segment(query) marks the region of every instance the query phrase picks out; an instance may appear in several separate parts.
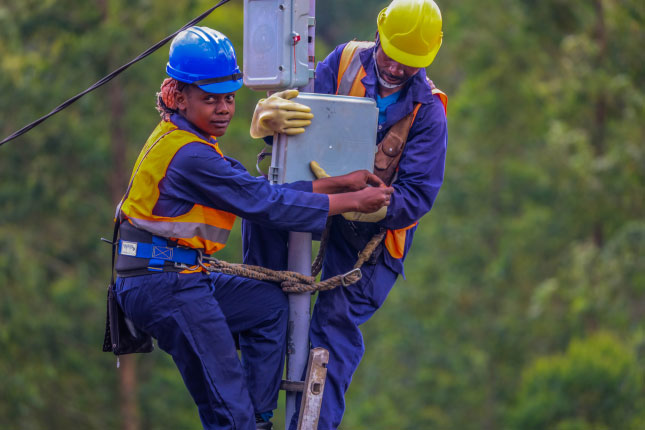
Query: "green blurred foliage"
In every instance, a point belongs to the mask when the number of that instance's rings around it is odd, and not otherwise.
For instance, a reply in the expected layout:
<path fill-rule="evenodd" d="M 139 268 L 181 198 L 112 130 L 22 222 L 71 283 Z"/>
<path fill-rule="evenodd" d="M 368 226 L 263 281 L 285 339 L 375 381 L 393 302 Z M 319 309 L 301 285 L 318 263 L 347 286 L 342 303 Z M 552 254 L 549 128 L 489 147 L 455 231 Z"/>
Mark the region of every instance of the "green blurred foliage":
<path fill-rule="evenodd" d="M 635 355 L 631 348 L 609 333 L 600 332 L 582 341 L 573 341 L 564 354 L 557 354 L 540 358 L 523 372 L 517 404 L 510 412 L 512 428 L 526 430 L 552 428 L 560 430 L 571 429 L 587 430 L 620 428 L 636 430 L 645 426 L 642 394 L 645 387 L 643 379 L 642 369 L 639 369 Z"/>
<path fill-rule="evenodd" d="M 444 186 L 431 213 L 422 219 L 406 267 L 406 280 L 399 280 L 383 308 L 363 327 L 367 353 L 348 392 L 343 429 L 510 429 L 553 428 L 559 430 L 642 429 L 645 425 L 645 359 L 645 66 L 642 53 L 645 37 L 645 5 L 638 0 L 506 0 L 486 3 L 466 0 L 440 4 L 444 20 L 444 44 L 427 74 L 449 95 L 449 146 Z M 110 234 L 114 207 L 136 155 L 158 120 L 154 96 L 166 74 L 167 46 L 23 136 L 0 149 L 0 429 L 121 428 L 115 357 L 100 351 L 104 325 L 105 289 L 109 275 L 109 248 L 97 239 Z M 100 79 L 214 4 L 210 1 L 78 0 L 0 1 L 0 134 L 4 137 Z M 200 427 L 196 410 L 169 356 L 157 351 L 136 358 L 142 429 L 187 429 Z M 316 54 L 321 60 L 334 46 L 353 38 L 372 39 L 377 14 L 387 1 L 318 0 Z M 248 125 L 259 93 L 244 89 L 238 92 L 236 117 L 220 143 L 224 152 L 240 160 L 254 173 L 255 155 L 262 146 L 248 137 Z M 202 22 L 230 36 L 242 64 L 242 2 L 230 2 Z M 241 261 L 239 222 L 221 259 Z M 281 409 L 274 420 L 282 427 Z"/>

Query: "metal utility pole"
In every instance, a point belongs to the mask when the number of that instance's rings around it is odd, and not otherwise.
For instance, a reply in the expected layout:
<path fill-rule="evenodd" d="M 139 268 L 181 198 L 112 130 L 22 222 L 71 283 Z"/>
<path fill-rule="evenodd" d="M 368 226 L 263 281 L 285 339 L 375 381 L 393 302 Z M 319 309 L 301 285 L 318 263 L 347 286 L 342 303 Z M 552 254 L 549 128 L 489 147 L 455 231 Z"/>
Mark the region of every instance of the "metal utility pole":
<path fill-rule="evenodd" d="M 309 358 L 309 339 L 308 335 L 310 322 L 311 306 L 311 293 L 291 293 L 289 297 L 289 317 L 287 341 L 287 361 L 286 374 L 287 380 L 297 381 L 301 380 Z M 288 270 L 300 272 L 305 275 L 311 275 L 312 250 L 312 238 L 311 233 L 289 232 Z M 299 89 L 304 92 L 314 92 L 315 44 L 315 0 L 309 0 L 309 16 L 307 40 L 308 46 L 308 66 L 310 73 L 308 84 Z M 291 421 L 296 409 L 297 392 L 287 390 L 285 413 L 286 430 L 288 430 Z"/>
<path fill-rule="evenodd" d="M 302 379 L 309 357 L 309 322 L 311 315 L 311 293 L 302 293 L 298 294 L 289 294 L 289 324 L 287 334 L 287 380 L 298 381 Z M 311 272 L 311 233 L 301 233 L 289 232 L 289 256 L 288 265 L 289 269 L 310 276 Z M 306 92 L 314 92 L 314 76 L 316 16 L 316 0 L 309 0 L 309 18 L 307 40 L 309 56 L 309 82 L 299 90 Z M 287 430 L 296 410 L 296 393 L 292 391 L 287 391 L 285 414 Z"/>
<path fill-rule="evenodd" d="M 311 125 L 305 138 L 274 134 L 271 162 L 268 176 L 270 183 L 275 184 L 313 178 L 307 164 L 313 160 L 324 162 L 327 171 L 336 175 L 373 166 L 373 150 L 375 137 L 366 132 L 375 129 L 378 111 L 373 102 L 340 96 L 304 94 L 314 92 L 315 42 L 315 0 L 244 0 L 244 84 L 251 89 L 261 91 L 279 91 L 289 88 L 298 88 L 302 93 L 298 100 L 310 103 L 311 110 L 323 109 L 322 126 Z M 316 430 L 325 382 L 328 352 L 320 347 L 309 351 L 309 330 L 311 310 L 311 293 L 289 294 L 290 309 L 287 338 L 286 381 L 281 385 L 286 392 L 286 428 L 295 420 L 298 393 L 304 394 L 298 419 L 298 430 Z M 311 276 L 312 237 L 310 233 L 290 232 L 288 246 L 288 270 Z M 333 144 L 329 143 L 328 133 L 334 128 Z M 360 123 L 365 127 L 356 127 Z"/>

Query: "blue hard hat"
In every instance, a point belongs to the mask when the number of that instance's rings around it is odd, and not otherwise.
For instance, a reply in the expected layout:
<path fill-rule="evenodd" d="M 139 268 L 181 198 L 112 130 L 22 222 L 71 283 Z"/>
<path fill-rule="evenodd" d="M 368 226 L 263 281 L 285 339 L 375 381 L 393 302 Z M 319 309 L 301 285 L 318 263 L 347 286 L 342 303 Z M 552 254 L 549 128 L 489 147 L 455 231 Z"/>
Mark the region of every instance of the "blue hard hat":
<path fill-rule="evenodd" d="M 242 87 L 242 74 L 237 64 L 235 52 L 232 44 L 226 36 L 219 32 L 210 28 L 194 26 L 180 32 L 173 40 L 170 47 L 169 58 L 166 69 L 168 75 L 179 81 L 197 85 L 206 92 L 222 94 L 236 91 Z"/>

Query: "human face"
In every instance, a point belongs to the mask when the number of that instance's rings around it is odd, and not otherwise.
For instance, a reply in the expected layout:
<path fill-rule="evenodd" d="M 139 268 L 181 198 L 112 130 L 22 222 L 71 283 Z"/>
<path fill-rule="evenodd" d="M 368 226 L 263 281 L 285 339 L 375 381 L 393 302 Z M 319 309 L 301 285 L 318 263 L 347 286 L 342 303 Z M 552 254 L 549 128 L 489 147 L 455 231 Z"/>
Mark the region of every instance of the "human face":
<path fill-rule="evenodd" d="M 219 137 L 224 135 L 231 120 L 235 112 L 235 93 L 220 94 L 208 93 L 195 86 L 191 85 L 186 88 L 177 94 L 177 105 L 180 113 L 189 121 L 207 136 L 212 136 Z"/>
<path fill-rule="evenodd" d="M 376 56 L 375 54 L 377 68 L 382 79 L 389 84 L 399 86 L 404 84 L 409 79 L 419 72 L 420 68 L 406 66 L 388 57 L 383 50 L 380 43 L 376 51 Z"/>

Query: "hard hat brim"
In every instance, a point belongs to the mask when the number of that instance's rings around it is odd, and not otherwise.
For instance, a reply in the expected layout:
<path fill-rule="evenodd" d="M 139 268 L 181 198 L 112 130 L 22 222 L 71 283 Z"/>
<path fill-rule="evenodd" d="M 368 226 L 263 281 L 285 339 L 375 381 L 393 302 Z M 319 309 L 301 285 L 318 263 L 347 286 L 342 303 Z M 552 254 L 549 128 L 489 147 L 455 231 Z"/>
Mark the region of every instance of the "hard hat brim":
<path fill-rule="evenodd" d="M 219 94 L 234 92 L 240 89 L 243 84 L 243 78 L 238 79 L 234 79 L 227 81 L 202 85 L 198 85 L 199 88 L 208 93 Z M 168 63 L 166 67 L 166 71 L 169 76 L 179 81 L 192 84 L 196 82 L 206 77 L 181 72 L 175 69 Z M 240 72 L 238 68 L 236 72 Z"/>
<path fill-rule="evenodd" d="M 206 92 L 216 94 L 222 94 L 235 92 L 241 88 L 243 84 L 243 79 L 237 79 L 239 80 L 234 80 L 204 85 L 200 85 L 199 88 Z"/>
<path fill-rule="evenodd" d="M 397 62 L 406 66 L 418 68 L 426 68 L 432 63 L 438 52 L 441 46 L 441 40 L 434 49 L 427 54 L 422 56 L 417 56 L 401 50 L 395 46 L 385 37 L 381 36 L 380 41 L 383 50 L 387 56 Z"/>

